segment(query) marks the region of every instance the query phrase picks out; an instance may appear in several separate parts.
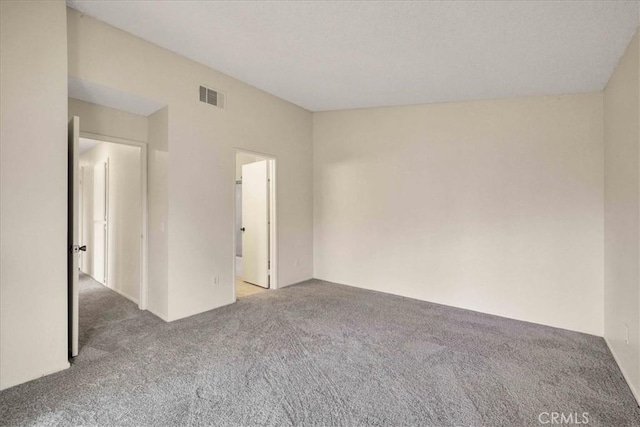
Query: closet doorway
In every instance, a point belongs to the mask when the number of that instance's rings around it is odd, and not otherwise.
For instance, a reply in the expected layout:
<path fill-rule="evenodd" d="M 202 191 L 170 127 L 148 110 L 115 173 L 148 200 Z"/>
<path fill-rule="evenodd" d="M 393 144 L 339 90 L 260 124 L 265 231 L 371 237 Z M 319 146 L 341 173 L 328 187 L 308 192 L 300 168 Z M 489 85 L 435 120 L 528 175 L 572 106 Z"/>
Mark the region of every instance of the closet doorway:
<path fill-rule="evenodd" d="M 276 196 L 275 185 L 276 159 L 270 156 L 242 150 L 236 150 L 235 157 L 235 195 L 234 250 L 235 294 L 238 299 L 277 287 L 276 274 Z"/>

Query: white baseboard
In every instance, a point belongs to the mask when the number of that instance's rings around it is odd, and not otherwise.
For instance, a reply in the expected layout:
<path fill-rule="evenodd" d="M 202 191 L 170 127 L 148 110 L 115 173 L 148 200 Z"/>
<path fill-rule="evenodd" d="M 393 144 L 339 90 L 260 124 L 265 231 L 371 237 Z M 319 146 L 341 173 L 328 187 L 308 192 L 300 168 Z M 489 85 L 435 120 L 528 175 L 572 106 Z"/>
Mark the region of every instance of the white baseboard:
<path fill-rule="evenodd" d="M 165 322 L 169 322 L 167 316 L 166 316 L 147 306 L 147 308 L 146 310 L 148 311 Z"/>
<path fill-rule="evenodd" d="M 92 278 L 94 280 L 101 285 L 106 287 L 110 289 L 107 285 L 100 280 L 96 278 L 90 273 L 82 272 Z"/>
<path fill-rule="evenodd" d="M 129 300 L 133 302 L 137 305 L 139 305 L 138 300 L 138 299 L 133 297 L 118 289 L 112 287 L 107 284 L 102 283 L 101 281 L 97 279 L 92 275 L 88 273 L 83 273 L 86 274 L 92 278 L 97 282 L 103 286 L 119 294 Z"/>
<path fill-rule="evenodd" d="M 640 395 L 631 382 L 626 372 L 614 350 L 609 341 L 604 337 L 605 342 L 610 351 L 624 378 L 634 397 L 640 407 Z"/>
<path fill-rule="evenodd" d="M 124 297 L 133 302 L 139 306 L 138 299 L 134 298 L 119 290 L 108 286 L 102 283 L 96 279 L 90 273 L 84 273 L 91 277 L 97 282 L 108 289 L 114 291 Z M 154 310 L 147 306 L 145 310 L 150 312 L 162 320 L 168 322 L 168 318 L 164 315 Z"/>
<path fill-rule="evenodd" d="M 310 278 L 302 280 L 287 284 L 279 285 L 277 289 L 282 289 L 287 287 L 296 285 L 304 283 L 310 280 L 314 280 L 313 276 L 312 278 L 311 276 Z"/>
<path fill-rule="evenodd" d="M 16 383 L 11 383 L 8 385 L 3 385 L 0 390 L 5 390 L 18 385 L 33 381 L 38 379 L 67 369 L 71 366 L 68 360 L 63 362 L 61 366 L 44 372 L 37 375 L 29 377 L 29 378 Z"/>
<path fill-rule="evenodd" d="M 106 286 L 107 287 L 112 290 L 131 301 L 138 305 L 138 299 L 133 297 L 118 289 L 113 288 Z"/>

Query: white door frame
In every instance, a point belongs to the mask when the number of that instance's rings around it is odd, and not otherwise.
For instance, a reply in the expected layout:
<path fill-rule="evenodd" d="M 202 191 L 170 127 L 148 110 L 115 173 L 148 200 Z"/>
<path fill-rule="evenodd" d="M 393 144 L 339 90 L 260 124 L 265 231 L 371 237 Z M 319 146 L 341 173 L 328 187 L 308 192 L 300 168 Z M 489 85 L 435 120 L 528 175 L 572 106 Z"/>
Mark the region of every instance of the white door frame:
<path fill-rule="evenodd" d="M 233 154 L 233 176 L 230 181 L 233 185 L 232 189 L 233 203 L 233 213 L 231 230 L 233 230 L 233 243 L 232 247 L 233 261 L 232 268 L 233 276 L 233 301 L 236 302 L 236 249 L 236 235 L 235 231 L 236 205 L 236 158 L 238 153 L 244 153 L 259 156 L 268 161 L 269 197 L 269 262 L 270 266 L 269 277 L 269 289 L 278 289 L 279 285 L 278 278 L 278 271 L 277 254 L 278 250 L 277 239 L 277 174 L 277 156 L 240 148 L 235 148 Z"/>
<path fill-rule="evenodd" d="M 148 280 L 148 212 L 147 189 L 147 172 L 148 168 L 147 153 L 147 143 L 139 141 L 125 139 L 80 131 L 80 137 L 106 142 L 139 147 L 141 151 L 140 159 L 141 163 L 141 191 L 142 211 L 141 226 L 140 247 L 141 261 L 138 306 L 141 310 L 147 310 Z"/>

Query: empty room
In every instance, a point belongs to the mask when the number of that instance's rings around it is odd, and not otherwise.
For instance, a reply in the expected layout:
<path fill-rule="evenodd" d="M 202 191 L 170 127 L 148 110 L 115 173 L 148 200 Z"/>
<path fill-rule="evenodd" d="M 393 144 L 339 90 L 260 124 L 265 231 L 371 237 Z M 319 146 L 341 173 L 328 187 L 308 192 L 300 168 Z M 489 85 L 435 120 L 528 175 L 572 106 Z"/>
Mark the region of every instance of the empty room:
<path fill-rule="evenodd" d="M 164 1 L 1 1 L 0 6 L 0 426 L 536 426 L 553 425 L 640 426 L 640 1 Z"/>

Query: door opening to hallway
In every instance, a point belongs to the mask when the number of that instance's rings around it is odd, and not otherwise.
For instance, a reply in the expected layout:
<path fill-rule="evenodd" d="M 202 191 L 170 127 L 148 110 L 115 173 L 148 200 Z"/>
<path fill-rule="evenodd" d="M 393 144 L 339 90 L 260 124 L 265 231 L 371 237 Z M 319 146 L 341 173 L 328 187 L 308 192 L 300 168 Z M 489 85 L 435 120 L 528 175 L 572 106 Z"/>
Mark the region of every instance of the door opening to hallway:
<path fill-rule="evenodd" d="M 275 159 L 259 154 L 242 151 L 236 151 L 235 156 L 236 171 L 235 178 L 235 217 L 234 228 L 235 282 L 236 298 L 240 298 L 277 287 L 275 266 L 276 252 L 275 218 L 276 214 L 275 191 Z"/>
<path fill-rule="evenodd" d="M 105 286 L 119 293 L 135 303 L 139 302 L 142 257 L 140 243 L 142 231 L 141 168 L 141 149 L 137 147 L 85 138 L 80 138 L 80 197 L 82 201 L 80 219 L 80 237 L 81 245 L 86 245 L 87 251 L 80 255 L 80 270 Z"/>
<path fill-rule="evenodd" d="M 125 306 L 144 308 L 141 303 L 144 298 L 144 275 L 146 212 L 145 206 L 146 202 L 146 153 L 144 145 L 135 142 L 119 141 L 106 137 L 102 141 L 98 136 L 82 137 L 77 129 L 79 122 L 77 116 L 70 125 L 69 188 L 70 220 L 69 305 L 69 352 L 71 358 L 77 356 L 85 344 L 91 340 L 93 334 L 101 333 L 95 328 L 86 325 L 105 324 Z M 97 298 L 103 301 L 122 301 L 117 307 L 107 304 L 90 304 L 92 308 L 82 305 L 100 295 L 100 287 L 108 293 L 119 294 L 117 298 Z"/>

